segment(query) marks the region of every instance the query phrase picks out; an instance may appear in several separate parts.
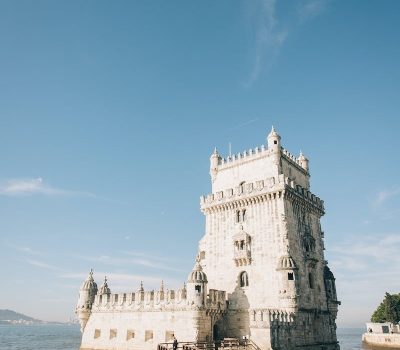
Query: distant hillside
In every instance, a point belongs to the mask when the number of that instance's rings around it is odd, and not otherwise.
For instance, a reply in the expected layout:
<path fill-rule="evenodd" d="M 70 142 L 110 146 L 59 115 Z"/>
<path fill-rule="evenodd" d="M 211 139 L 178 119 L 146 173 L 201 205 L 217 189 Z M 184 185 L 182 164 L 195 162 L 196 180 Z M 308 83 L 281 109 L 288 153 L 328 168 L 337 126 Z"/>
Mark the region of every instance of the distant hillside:
<path fill-rule="evenodd" d="M 0 323 L 4 324 L 5 323 L 26 324 L 39 323 L 43 323 L 43 321 L 39 320 L 33 318 L 20 313 L 18 313 L 14 311 L 6 309 L 0 309 Z"/>

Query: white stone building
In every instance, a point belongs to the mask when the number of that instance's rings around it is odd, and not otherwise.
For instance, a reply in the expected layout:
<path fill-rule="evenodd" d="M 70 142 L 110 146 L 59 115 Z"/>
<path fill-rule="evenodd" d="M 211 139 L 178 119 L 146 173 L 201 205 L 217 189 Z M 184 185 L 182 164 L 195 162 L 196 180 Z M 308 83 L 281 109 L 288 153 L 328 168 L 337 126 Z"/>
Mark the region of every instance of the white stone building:
<path fill-rule="evenodd" d="M 336 337 L 336 316 L 339 303 L 336 296 L 335 279 L 324 258 L 324 233 L 321 228 L 320 218 L 324 213 L 323 201 L 310 192 L 309 163 L 302 153 L 297 158 L 281 147 L 281 138 L 273 128 L 267 138 L 267 144 L 223 159 L 215 149 L 210 159 L 210 172 L 212 184 L 212 193 L 200 198 L 200 207 L 206 218 L 205 234 L 199 243 L 199 251 L 194 269 L 189 275 L 187 283 L 181 290 L 165 292 L 162 285 L 159 291 L 144 291 L 142 286 L 138 291 L 112 295 L 106 281 L 98 291 L 91 274 L 80 290 L 79 300 L 76 310 L 83 332 L 81 349 L 156 349 L 158 344 L 171 341 L 174 335 L 180 342 L 211 343 L 226 338 L 249 339 L 247 348 L 272 349 L 288 349 L 331 350 L 339 348 Z"/>

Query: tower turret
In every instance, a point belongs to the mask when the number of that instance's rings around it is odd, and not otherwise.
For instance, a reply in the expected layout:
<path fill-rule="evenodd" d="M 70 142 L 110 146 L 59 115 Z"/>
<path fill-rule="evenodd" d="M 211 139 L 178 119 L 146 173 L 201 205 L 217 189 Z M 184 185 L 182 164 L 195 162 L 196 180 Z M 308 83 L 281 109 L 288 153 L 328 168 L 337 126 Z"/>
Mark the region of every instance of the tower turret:
<path fill-rule="evenodd" d="M 187 289 L 187 300 L 190 305 L 194 305 L 198 307 L 203 307 L 205 304 L 207 293 L 207 277 L 202 268 L 200 264 L 200 258 L 196 258 L 196 263 L 192 271 L 188 276 Z"/>
<path fill-rule="evenodd" d="M 218 166 L 221 159 L 221 157 L 218 152 L 216 146 L 210 158 L 210 173 L 212 180 L 213 181 L 214 181 L 216 176 L 217 176 L 218 170 Z"/>
<path fill-rule="evenodd" d="M 300 154 L 298 160 L 300 163 L 300 164 L 303 168 L 304 169 L 308 172 L 309 170 L 309 161 L 300 150 Z"/>
<path fill-rule="evenodd" d="M 75 312 L 79 320 L 81 327 L 81 332 L 83 332 L 91 312 L 92 305 L 94 301 L 95 296 L 97 292 L 97 285 L 94 281 L 93 276 L 93 272 L 94 271 L 90 270 L 88 278 L 86 280 L 82 285 L 79 291 L 79 297 L 77 305 Z"/>
<path fill-rule="evenodd" d="M 280 142 L 281 138 L 279 134 L 276 131 L 272 125 L 271 132 L 268 134 L 267 139 L 268 149 L 276 151 L 281 149 L 281 144 Z"/>
<path fill-rule="evenodd" d="M 281 306 L 287 308 L 294 308 L 297 306 L 298 288 L 297 282 L 298 276 L 298 269 L 293 259 L 289 253 L 289 250 L 285 255 L 281 256 L 278 262 L 277 271 L 281 272 L 280 273 L 280 284 L 279 297 Z"/>

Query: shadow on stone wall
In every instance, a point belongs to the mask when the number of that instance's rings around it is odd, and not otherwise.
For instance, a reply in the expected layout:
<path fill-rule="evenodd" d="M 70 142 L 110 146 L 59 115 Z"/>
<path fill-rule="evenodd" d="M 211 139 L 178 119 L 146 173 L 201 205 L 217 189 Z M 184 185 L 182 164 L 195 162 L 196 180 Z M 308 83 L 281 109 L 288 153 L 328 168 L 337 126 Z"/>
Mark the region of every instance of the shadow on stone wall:
<path fill-rule="evenodd" d="M 246 288 L 242 288 L 237 286 L 233 293 L 228 294 L 228 306 L 226 314 L 218 321 L 216 323 L 214 329 L 214 340 L 221 340 L 224 338 L 236 338 L 240 339 L 244 336 L 250 336 L 250 323 L 249 310 L 250 306 L 246 292 Z"/>

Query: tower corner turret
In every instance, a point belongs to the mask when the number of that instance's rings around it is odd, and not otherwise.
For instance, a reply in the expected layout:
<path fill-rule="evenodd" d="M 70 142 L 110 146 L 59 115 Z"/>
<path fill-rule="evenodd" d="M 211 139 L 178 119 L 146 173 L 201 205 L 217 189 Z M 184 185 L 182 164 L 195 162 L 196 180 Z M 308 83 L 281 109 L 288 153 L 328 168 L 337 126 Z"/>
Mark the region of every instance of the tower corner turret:
<path fill-rule="evenodd" d="M 271 130 L 267 137 L 267 141 L 268 149 L 274 151 L 279 151 L 281 148 L 281 137 L 276 131 L 274 127 L 272 126 Z"/>
<path fill-rule="evenodd" d="M 302 152 L 301 150 L 300 153 L 300 154 L 298 158 L 299 163 L 303 169 L 307 171 L 308 173 L 309 171 L 309 162 L 308 158 L 306 158 Z"/>
<path fill-rule="evenodd" d="M 189 274 L 188 279 L 186 286 L 187 292 L 187 300 L 189 305 L 193 305 L 197 307 L 204 307 L 206 302 L 207 292 L 207 277 L 200 264 L 200 259 L 197 257 L 195 265 L 191 273 Z"/>
<path fill-rule="evenodd" d="M 89 318 L 94 300 L 97 293 L 97 285 L 94 280 L 93 275 L 93 270 L 90 270 L 89 275 L 85 282 L 82 285 L 79 291 L 79 297 L 75 312 L 79 320 L 81 327 L 81 331 L 82 333 Z"/>
<path fill-rule="evenodd" d="M 210 175 L 213 182 L 214 182 L 216 177 L 218 173 L 218 167 L 221 160 L 221 156 L 220 156 L 216 147 L 215 147 L 213 152 L 210 158 Z"/>

